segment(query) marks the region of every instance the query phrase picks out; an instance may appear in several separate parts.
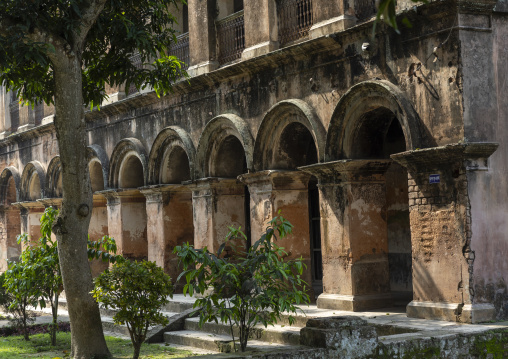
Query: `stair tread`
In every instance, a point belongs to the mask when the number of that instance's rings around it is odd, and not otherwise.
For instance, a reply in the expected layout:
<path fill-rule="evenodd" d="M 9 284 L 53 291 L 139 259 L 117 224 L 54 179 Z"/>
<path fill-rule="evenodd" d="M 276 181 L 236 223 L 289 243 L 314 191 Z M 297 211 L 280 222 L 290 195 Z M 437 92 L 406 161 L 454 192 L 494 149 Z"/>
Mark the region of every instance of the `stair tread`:
<path fill-rule="evenodd" d="M 172 336 L 188 337 L 201 340 L 210 342 L 221 341 L 231 341 L 231 336 L 215 334 L 204 332 L 189 330 L 184 330 L 180 331 L 165 332 L 165 336 L 169 335 Z M 249 347 L 280 347 L 284 348 L 291 347 L 296 347 L 295 345 L 267 342 L 256 340 L 249 340 Z"/>
<path fill-rule="evenodd" d="M 277 324 L 273 325 L 268 325 L 266 328 L 263 324 L 259 324 L 254 327 L 254 328 L 259 329 L 263 329 L 269 331 L 286 332 L 290 332 L 299 333 L 300 331 L 303 327 L 284 325 Z M 196 318 L 187 318 L 186 321 L 194 322 L 195 323 L 199 322 L 199 317 L 194 317 Z M 221 325 L 229 327 L 229 325 L 221 323 L 217 325 Z M 216 324 L 215 322 L 208 322 L 204 324 Z"/>

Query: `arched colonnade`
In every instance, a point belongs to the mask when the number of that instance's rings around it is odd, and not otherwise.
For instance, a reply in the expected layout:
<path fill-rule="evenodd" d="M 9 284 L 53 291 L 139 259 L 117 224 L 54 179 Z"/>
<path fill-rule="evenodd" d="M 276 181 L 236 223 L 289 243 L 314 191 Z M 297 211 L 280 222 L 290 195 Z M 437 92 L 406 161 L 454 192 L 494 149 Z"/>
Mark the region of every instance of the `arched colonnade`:
<path fill-rule="evenodd" d="M 339 101 L 327 130 L 310 105 L 301 100 L 284 100 L 272 107 L 265 115 L 254 137 L 247 122 L 235 114 L 224 114 L 211 119 L 204 128 L 196 147 L 187 131 L 177 126 L 170 126 L 160 132 L 149 150 L 135 137 L 120 140 L 109 157 L 100 146 L 93 144 L 88 147 L 89 170 L 94 199 L 91 227 L 92 239 L 108 234 L 117 240 L 120 253 L 128 257 L 154 260 L 176 279 L 177 271 L 173 247 L 188 241 L 201 248 L 217 249 L 225 237 L 230 225 L 240 226 L 255 240 L 266 229 L 267 221 L 280 212 L 295 225 L 294 234 L 281 242 L 291 258 L 303 257 L 307 267 L 304 277 L 311 287 L 321 307 L 351 310 L 360 310 L 391 305 L 394 299 L 407 303 L 413 295 L 412 263 L 407 170 L 389 158 L 392 154 L 425 147 L 421 122 L 411 104 L 397 87 L 387 81 L 366 81 L 352 87 Z M 38 213 L 48 204 L 57 205 L 61 193 L 61 164 L 57 155 L 49 164 L 47 170 L 35 160 L 27 164 L 21 174 L 13 167 L 6 167 L 0 175 L 0 200 L 5 210 L 15 203 L 22 213 Z M 34 236 L 36 228 L 29 228 L 34 220 L 20 226 Z"/>

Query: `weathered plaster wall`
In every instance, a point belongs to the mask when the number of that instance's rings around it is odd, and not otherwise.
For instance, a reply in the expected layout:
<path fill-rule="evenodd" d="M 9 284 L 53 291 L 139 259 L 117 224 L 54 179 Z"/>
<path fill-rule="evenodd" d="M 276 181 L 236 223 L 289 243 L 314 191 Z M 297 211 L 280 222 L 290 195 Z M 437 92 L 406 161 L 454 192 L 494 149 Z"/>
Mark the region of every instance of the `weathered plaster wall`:
<path fill-rule="evenodd" d="M 468 172 L 468 184 L 470 196 L 472 230 L 471 237 L 471 249 L 475 252 L 474 267 L 474 286 L 472 293 L 475 303 L 494 302 L 498 317 L 508 318 L 508 291 L 507 287 L 508 275 L 508 220 L 508 204 L 507 200 L 508 182 L 508 143 L 506 139 L 508 132 L 508 103 L 506 95 L 508 91 L 508 13 L 495 13 L 492 19 L 492 33 L 488 32 L 481 33 L 473 32 L 464 33 L 461 39 L 463 43 L 464 77 L 469 84 L 464 90 L 464 120 L 467 126 L 467 140 L 472 141 L 484 141 L 499 142 L 499 147 L 489 160 L 488 170 Z"/>

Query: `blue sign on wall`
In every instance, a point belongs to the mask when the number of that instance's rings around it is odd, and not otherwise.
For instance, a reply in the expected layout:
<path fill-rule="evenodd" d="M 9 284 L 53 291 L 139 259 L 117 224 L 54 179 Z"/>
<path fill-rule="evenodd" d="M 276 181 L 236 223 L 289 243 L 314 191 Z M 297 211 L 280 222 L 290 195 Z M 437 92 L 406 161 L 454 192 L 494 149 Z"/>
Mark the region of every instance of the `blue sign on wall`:
<path fill-rule="evenodd" d="M 440 175 L 438 174 L 431 174 L 429 177 L 429 184 L 435 184 L 440 183 Z"/>

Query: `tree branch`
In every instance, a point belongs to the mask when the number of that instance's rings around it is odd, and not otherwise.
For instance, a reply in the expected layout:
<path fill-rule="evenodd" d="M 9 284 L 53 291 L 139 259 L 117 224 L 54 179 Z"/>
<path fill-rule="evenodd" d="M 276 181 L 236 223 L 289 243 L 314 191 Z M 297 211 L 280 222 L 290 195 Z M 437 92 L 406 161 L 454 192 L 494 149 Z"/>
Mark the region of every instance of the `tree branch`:
<path fill-rule="evenodd" d="M 67 42 L 63 38 L 56 34 L 49 32 L 45 29 L 41 29 L 36 27 L 33 32 L 23 32 L 25 36 L 23 42 L 26 44 L 30 42 L 39 42 L 51 45 L 58 51 L 65 53 L 69 53 L 71 49 Z M 4 14 L 0 19 L 0 36 L 9 37 L 19 33 L 15 28 L 21 24 L 16 21 L 16 19 Z M 48 56 L 52 60 L 56 60 L 57 57 L 48 52 Z"/>
<path fill-rule="evenodd" d="M 90 0 L 89 2 L 85 2 L 85 4 L 80 10 L 82 17 L 82 24 L 78 30 L 74 32 L 73 41 L 74 39 L 74 45 L 82 49 L 82 46 L 90 29 L 93 25 L 103 9 L 107 0 Z"/>

